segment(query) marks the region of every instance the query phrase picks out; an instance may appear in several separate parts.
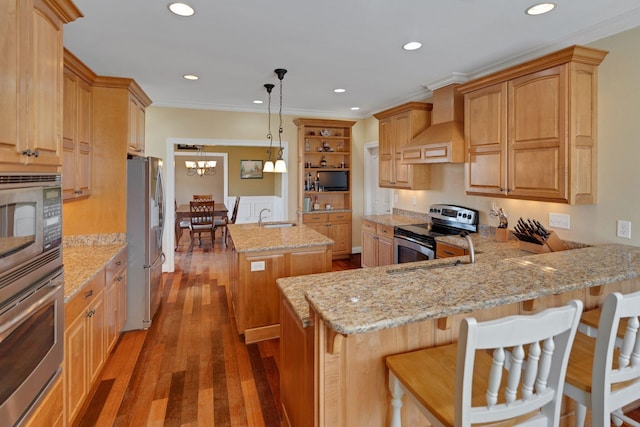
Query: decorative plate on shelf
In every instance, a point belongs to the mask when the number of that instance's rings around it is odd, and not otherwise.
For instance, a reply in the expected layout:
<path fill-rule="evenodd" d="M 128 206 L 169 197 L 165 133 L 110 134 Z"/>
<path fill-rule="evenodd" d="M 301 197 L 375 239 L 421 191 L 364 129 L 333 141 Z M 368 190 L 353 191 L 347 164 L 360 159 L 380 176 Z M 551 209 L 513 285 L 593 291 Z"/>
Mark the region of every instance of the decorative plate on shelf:
<path fill-rule="evenodd" d="M 327 137 L 332 135 L 332 132 L 328 129 L 324 129 L 320 131 L 321 136 L 323 136 Z"/>

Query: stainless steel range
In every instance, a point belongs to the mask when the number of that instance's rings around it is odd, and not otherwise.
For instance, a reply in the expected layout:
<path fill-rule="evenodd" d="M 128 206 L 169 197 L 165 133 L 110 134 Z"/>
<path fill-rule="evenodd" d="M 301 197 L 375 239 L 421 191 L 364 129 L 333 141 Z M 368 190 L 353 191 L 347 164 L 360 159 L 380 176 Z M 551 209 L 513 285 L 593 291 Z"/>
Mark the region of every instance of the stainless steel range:
<path fill-rule="evenodd" d="M 435 237 L 446 235 L 457 235 L 463 232 L 476 233 L 478 229 L 478 220 L 479 214 L 477 210 L 454 205 L 440 204 L 433 204 L 429 210 L 430 222 L 426 223 L 398 226 L 394 227 L 394 263 L 402 263 L 435 259 L 436 243 Z"/>

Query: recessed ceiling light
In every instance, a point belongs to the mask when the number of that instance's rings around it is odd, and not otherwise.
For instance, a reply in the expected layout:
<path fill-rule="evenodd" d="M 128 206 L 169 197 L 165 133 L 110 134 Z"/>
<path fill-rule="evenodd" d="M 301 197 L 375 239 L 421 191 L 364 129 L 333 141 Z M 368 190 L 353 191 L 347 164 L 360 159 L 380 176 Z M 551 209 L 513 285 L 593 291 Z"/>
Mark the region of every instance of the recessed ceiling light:
<path fill-rule="evenodd" d="M 528 15 L 532 15 L 532 16 L 544 14 L 549 12 L 555 8 L 557 6 L 553 3 L 539 3 L 528 8 L 525 13 Z"/>
<path fill-rule="evenodd" d="M 352 107 L 350 108 L 352 111 L 356 111 L 360 109 L 360 107 Z"/>
<path fill-rule="evenodd" d="M 342 93 L 346 92 L 346 89 L 341 88 L 338 88 L 334 89 L 334 92 L 337 93 Z"/>
<path fill-rule="evenodd" d="M 264 102 L 261 100 L 256 100 L 252 101 L 254 104 L 261 104 Z"/>
<path fill-rule="evenodd" d="M 174 3 L 170 3 L 168 6 L 169 10 L 173 13 L 177 15 L 186 17 L 191 16 L 195 14 L 195 10 L 190 6 L 184 3 L 176 2 Z"/>
<path fill-rule="evenodd" d="M 183 75 L 183 78 L 187 80 L 191 80 L 194 81 L 199 79 L 200 78 L 196 75 L 190 74 L 187 74 Z"/>
<path fill-rule="evenodd" d="M 415 42 L 410 42 L 403 45 L 403 49 L 409 51 L 416 50 L 422 47 L 422 43 L 413 41 Z"/>

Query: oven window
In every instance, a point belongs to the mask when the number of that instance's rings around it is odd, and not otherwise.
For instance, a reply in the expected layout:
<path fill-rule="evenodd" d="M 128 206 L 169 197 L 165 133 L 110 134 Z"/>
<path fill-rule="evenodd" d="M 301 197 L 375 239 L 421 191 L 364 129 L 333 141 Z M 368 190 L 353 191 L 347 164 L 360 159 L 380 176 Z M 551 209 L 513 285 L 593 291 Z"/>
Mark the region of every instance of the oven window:
<path fill-rule="evenodd" d="M 419 261 L 429 260 L 428 256 L 420 252 L 410 248 L 403 246 L 397 246 L 398 263 L 405 263 Z"/>
<path fill-rule="evenodd" d="M 36 311 L 0 342 L 0 372 L 2 372 L 2 381 L 0 381 L 0 405 L 6 401 L 23 383 L 36 368 L 55 344 L 55 300 L 44 307 Z"/>
<path fill-rule="evenodd" d="M 0 206 L 0 259 L 6 257 L 23 249 L 30 245 L 35 243 L 36 235 L 36 202 L 18 202 Z"/>

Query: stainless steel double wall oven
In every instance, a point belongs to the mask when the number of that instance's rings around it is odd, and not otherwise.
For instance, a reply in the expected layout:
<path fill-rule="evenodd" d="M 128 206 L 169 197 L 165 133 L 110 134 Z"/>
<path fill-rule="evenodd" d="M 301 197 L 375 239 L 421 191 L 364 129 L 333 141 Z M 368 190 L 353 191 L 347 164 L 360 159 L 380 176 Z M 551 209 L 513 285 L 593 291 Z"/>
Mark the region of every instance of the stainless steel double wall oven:
<path fill-rule="evenodd" d="M 0 373 L 0 419 L 3 425 L 19 425 L 26 419 L 61 373 L 63 357 L 64 301 L 62 258 L 62 201 L 61 178 L 59 174 L 14 174 L 0 173 Z"/>

